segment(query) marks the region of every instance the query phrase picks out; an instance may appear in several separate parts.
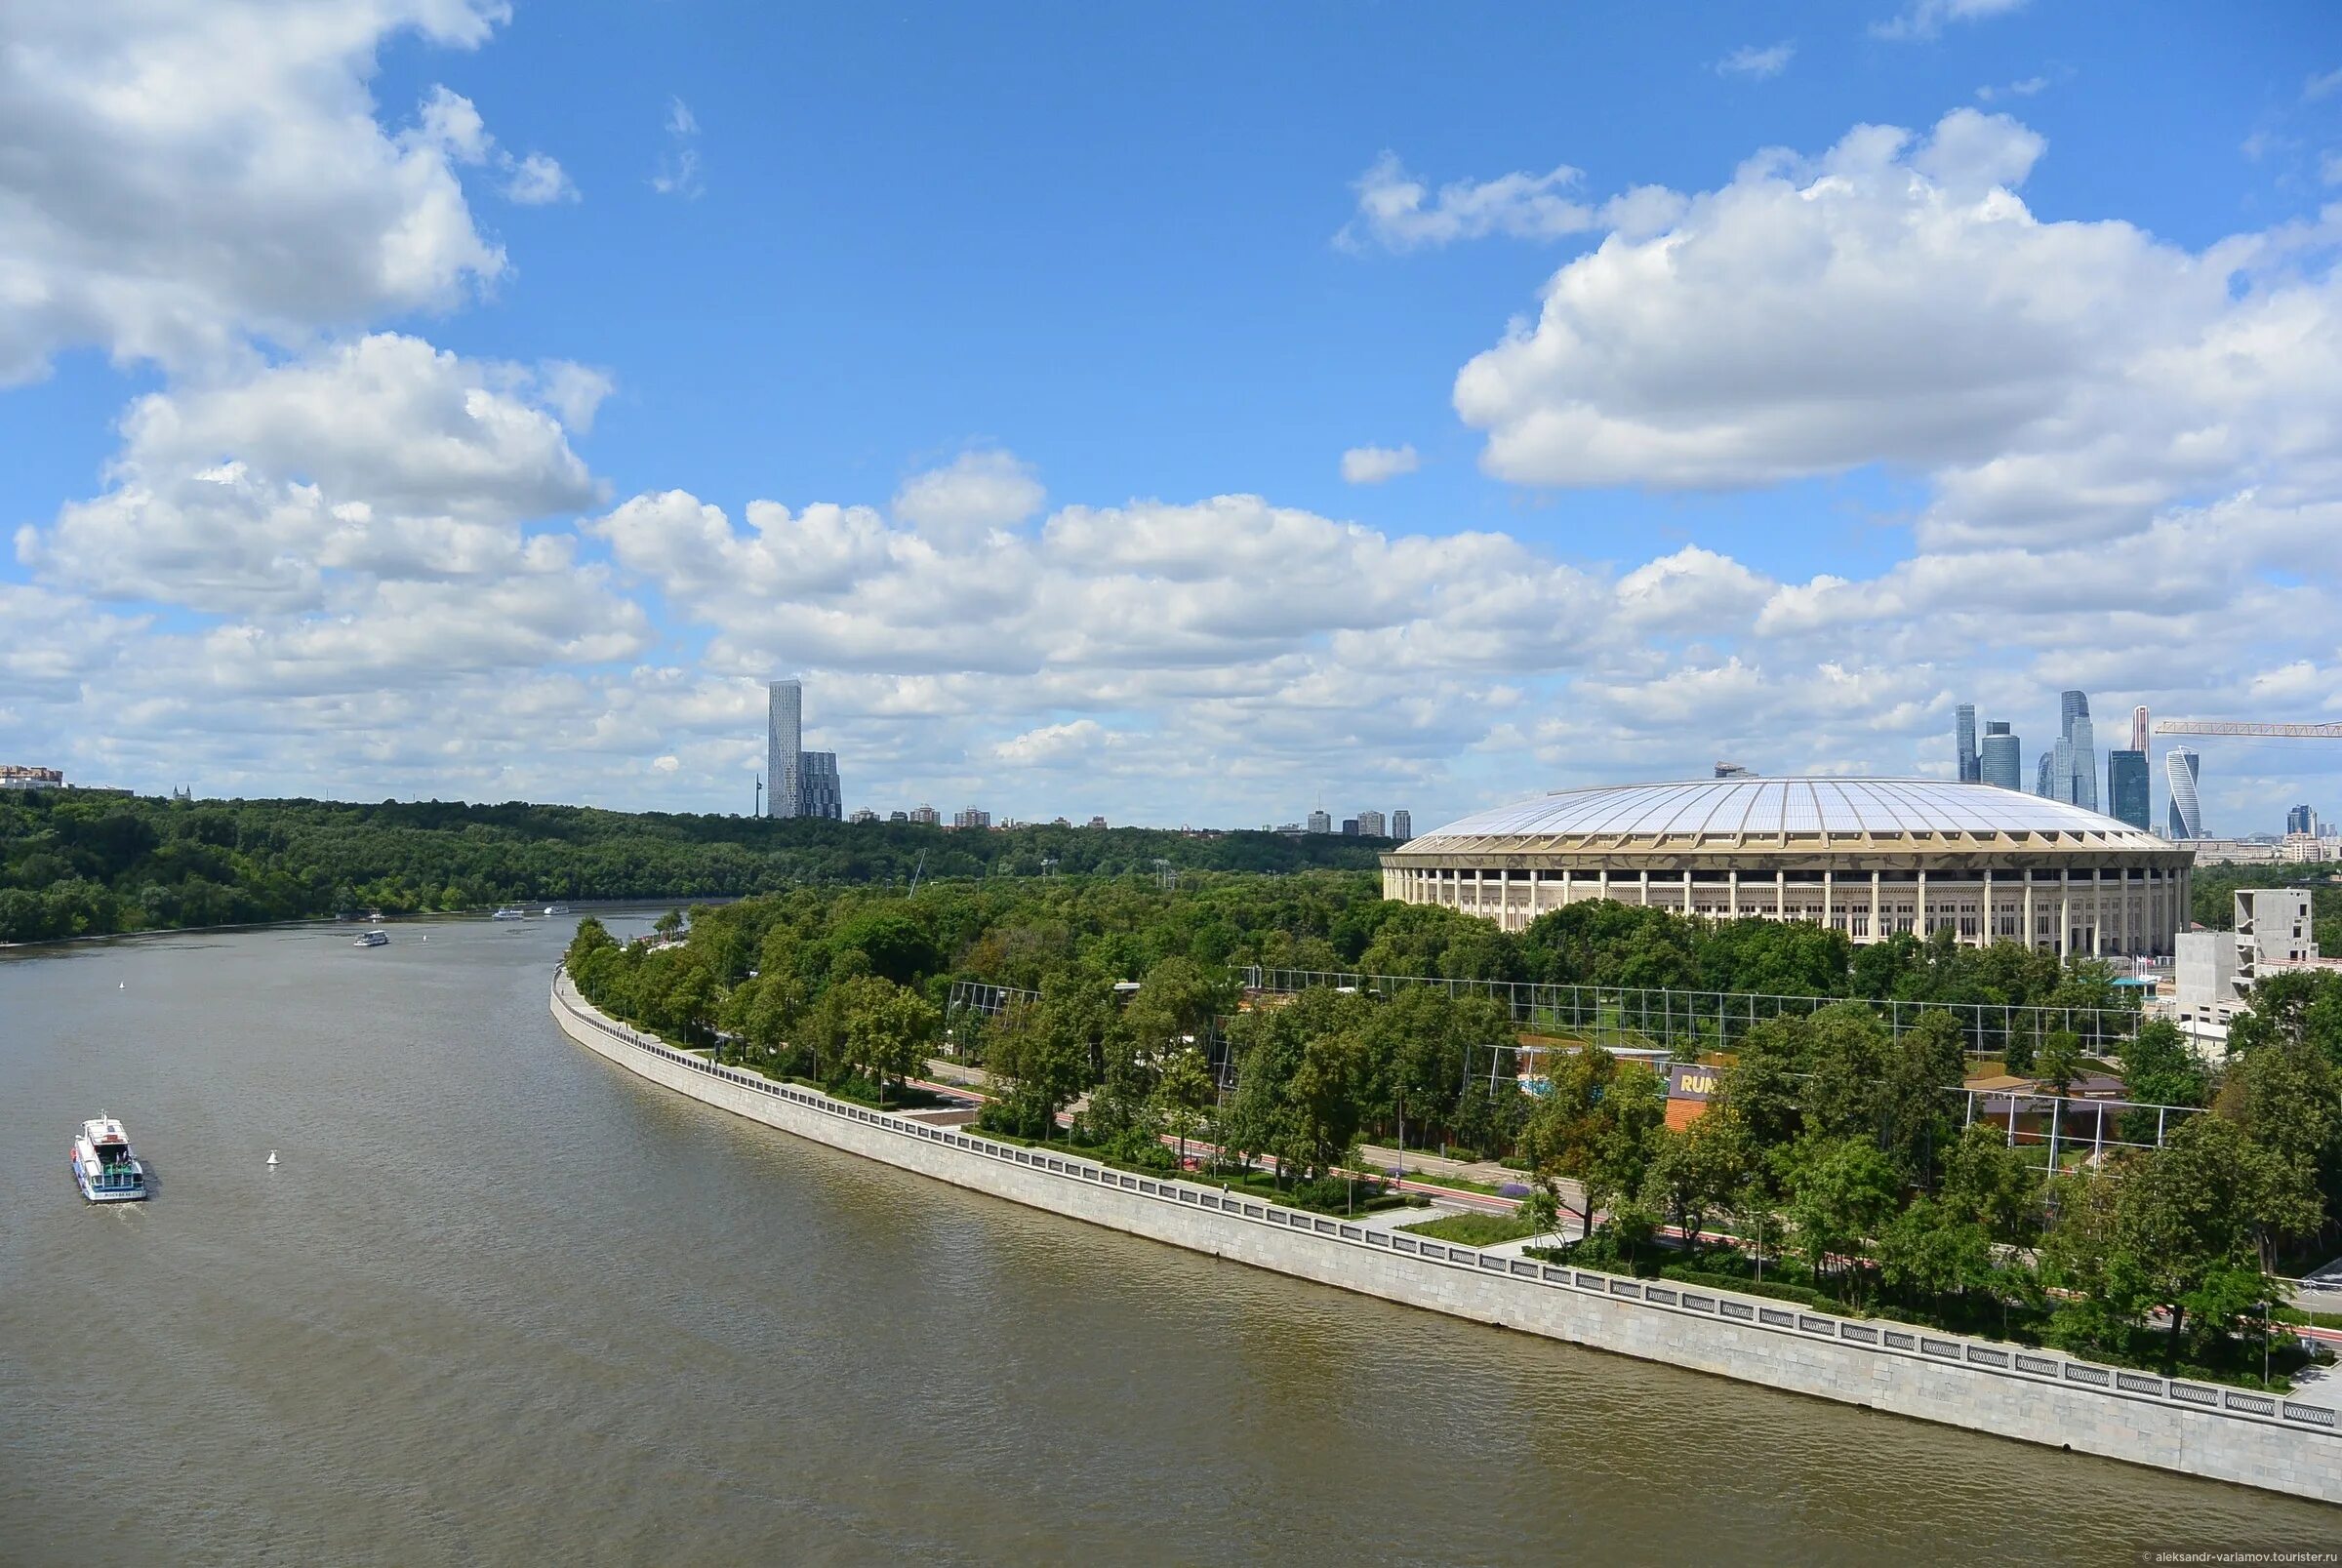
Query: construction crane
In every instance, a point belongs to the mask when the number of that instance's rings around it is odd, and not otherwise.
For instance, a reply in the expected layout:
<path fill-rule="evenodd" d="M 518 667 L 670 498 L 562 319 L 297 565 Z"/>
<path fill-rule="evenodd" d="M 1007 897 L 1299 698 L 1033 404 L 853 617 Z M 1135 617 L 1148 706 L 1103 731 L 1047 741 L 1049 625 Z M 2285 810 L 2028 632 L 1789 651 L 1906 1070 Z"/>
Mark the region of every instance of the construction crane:
<path fill-rule="evenodd" d="M 2235 736 L 2316 739 L 2342 739 L 2342 723 L 2270 723 L 2246 721 L 2185 719 L 2157 720 L 2153 731 L 2159 735 Z"/>

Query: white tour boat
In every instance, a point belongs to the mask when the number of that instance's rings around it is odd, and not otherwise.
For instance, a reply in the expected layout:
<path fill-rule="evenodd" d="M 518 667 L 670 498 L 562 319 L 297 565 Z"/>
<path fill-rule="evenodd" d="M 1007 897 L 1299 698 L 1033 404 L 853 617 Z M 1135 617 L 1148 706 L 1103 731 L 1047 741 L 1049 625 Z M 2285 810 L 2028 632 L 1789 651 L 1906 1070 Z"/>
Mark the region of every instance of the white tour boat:
<path fill-rule="evenodd" d="M 353 945 L 362 948 L 379 947 L 389 945 L 389 937 L 386 932 L 379 929 L 371 929 L 354 941 Z"/>
<path fill-rule="evenodd" d="M 494 910 L 491 918 L 495 920 L 522 920 L 527 918 L 526 910 L 518 906 L 508 905 Z"/>
<path fill-rule="evenodd" d="M 547 917 L 568 915 L 572 912 L 568 905 L 557 904 L 545 905 L 542 913 Z"/>
<path fill-rule="evenodd" d="M 72 1146 L 70 1164 L 78 1186 L 89 1201 L 105 1202 L 143 1199 L 149 1195 L 144 1168 L 138 1158 L 120 1122 L 102 1114 L 84 1123 Z"/>

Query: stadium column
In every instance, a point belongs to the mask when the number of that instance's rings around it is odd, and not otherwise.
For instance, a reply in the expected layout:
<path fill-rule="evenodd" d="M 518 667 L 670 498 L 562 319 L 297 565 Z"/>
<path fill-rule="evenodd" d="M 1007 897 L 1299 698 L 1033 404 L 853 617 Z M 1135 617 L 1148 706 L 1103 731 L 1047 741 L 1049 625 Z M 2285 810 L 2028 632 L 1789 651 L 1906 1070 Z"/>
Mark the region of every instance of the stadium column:
<path fill-rule="evenodd" d="M 1774 918 L 1778 920 L 1786 918 L 1786 871 L 1778 868 L 1776 874 Z"/>
<path fill-rule="evenodd" d="M 2059 893 L 2059 926 L 2057 934 L 2057 951 L 2062 961 L 2071 955 L 2072 884 L 2070 866 L 2061 866 Z"/>
<path fill-rule="evenodd" d="M 1981 912 L 1977 945 L 1981 948 L 1991 945 L 1996 925 L 1994 871 L 1988 866 L 1982 872 L 1983 887 Z"/>
<path fill-rule="evenodd" d="M 2030 868 L 2025 871 L 2025 879 L 2021 918 L 2023 925 L 2022 936 L 2023 944 L 2030 948 L 2038 945 L 2038 931 L 2036 920 L 2033 872 Z"/>
<path fill-rule="evenodd" d="M 1884 941 L 1881 900 L 1881 873 L 1875 868 L 1871 875 L 1871 908 L 1870 935 L 1872 941 Z"/>
<path fill-rule="evenodd" d="M 1928 916 L 1927 872 L 1923 866 L 1917 872 L 1917 886 L 1915 905 L 1916 929 L 1921 941 L 1925 942 L 1931 935 Z"/>
<path fill-rule="evenodd" d="M 1823 875 L 1823 899 L 1821 920 L 1821 925 L 1825 930 L 1831 928 L 1833 917 L 1835 868 L 1825 867 Z"/>

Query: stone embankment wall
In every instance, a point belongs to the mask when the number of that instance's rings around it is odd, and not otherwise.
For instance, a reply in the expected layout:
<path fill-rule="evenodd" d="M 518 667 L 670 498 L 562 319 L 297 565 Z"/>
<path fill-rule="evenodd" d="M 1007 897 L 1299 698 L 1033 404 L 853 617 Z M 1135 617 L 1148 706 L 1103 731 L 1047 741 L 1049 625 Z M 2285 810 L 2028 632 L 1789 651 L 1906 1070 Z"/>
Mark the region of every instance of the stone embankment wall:
<path fill-rule="evenodd" d="M 1062 1215 L 1321 1283 L 1567 1342 L 1897 1414 L 2328 1502 L 2342 1503 L 2342 1431 L 2326 1406 L 2111 1368 L 2008 1344 L 1943 1337 L 1905 1325 L 1813 1313 L 1782 1302 L 1552 1266 L 1338 1221 L 1178 1181 L 1158 1181 L 1051 1151 L 1029 1149 L 871 1110 L 675 1051 L 600 1015 L 557 973 L 551 1012 L 571 1039 L 633 1072 L 720 1108 L 875 1160 Z"/>

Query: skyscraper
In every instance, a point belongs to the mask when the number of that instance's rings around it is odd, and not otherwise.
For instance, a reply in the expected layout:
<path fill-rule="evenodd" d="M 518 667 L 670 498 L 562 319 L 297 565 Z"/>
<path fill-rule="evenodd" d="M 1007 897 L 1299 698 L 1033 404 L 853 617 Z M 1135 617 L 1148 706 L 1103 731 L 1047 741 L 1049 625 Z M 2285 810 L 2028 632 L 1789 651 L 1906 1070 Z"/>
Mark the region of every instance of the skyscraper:
<path fill-rule="evenodd" d="M 2144 705 L 2138 705 L 2133 708 L 2130 748 L 2143 754 L 2149 750 L 2149 709 Z"/>
<path fill-rule="evenodd" d="M 2010 724 L 1999 721 L 1988 721 L 1981 748 L 1979 777 L 1981 782 L 2011 790 L 2021 789 L 2021 741 L 2010 733 Z"/>
<path fill-rule="evenodd" d="M 1980 757 L 1977 749 L 1976 709 L 1972 704 L 1960 704 L 1956 708 L 1956 760 L 1958 779 L 1962 782 L 1975 782 L 1981 779 Z"/>
<path fill-rule="evenodd" d="M 2035 791 L 2039 796 L 2056 798 L 2056 751 L 2054 745 L 2043 749 L 2039 759 Z"/>
<path fill-rule="evenodd" d="M 768 683 L 767 817 L 787 818 L 801 815 L 802 784 L 801 746 L 802 739 L 802 682 L 793 678 Z"/>
<path fill-rule="evenodd" d="M 2319 831 L 2319 818 L 2314 808 L 2305 804 L 2288 809 L 2285 831 L 2289 835 L 2298 834 L 2316 836 Z"/>
<path fill-rule="evenodd" d="M 1362 836 L 1381 838 L 1385 835 L 1385 821 L 1383 812 L 1369 809 L 1359 811 L 1358 818 L 1359 831 Z"/>
<path fill-rule="evenodd" d="M 1406 809 L 1398 809 L 1393 812 L 1391 820 L 1391 835 L 1394 840 L 1404 843 L 1412 838 L 1410 811 Z"/>
<path fill-rule="evenodd" d="M 2086 695 L 2078 689 L 2061 692 L 2061 742 L 2056 798 L 2092 810 L 2098 810 L 2099 798 L 2094 735 Z"/>
<path fill-rule="evenodd" d="M 2147 752 L 2142 749 L 2113 749 L 2108 752 L 2108 814 L 2144 831 L 2151 826 L 2150 784 Z"/>
<path fill-rule="evenodd" d="M 2187 746 L 2174 746 L 2166 754 L 2169 837 L 2180 842 L 2203 837 L 2198 791 L 2200 761 L 2199 754 Z"/>
<path fill-rule="evenodd" d="M 836 821 L 842 818 L 842 792 L 835 752 L 800 752 L 800 791 L 798 815 Z"/>
<path fill-rule="evenodd" d="M 1307 831 L 1313 833 L 1327 833 L 1332 831 L 1333 824 L 1329 814 L 1320 808 L 1310 812 L 1307 819 Z"/>

